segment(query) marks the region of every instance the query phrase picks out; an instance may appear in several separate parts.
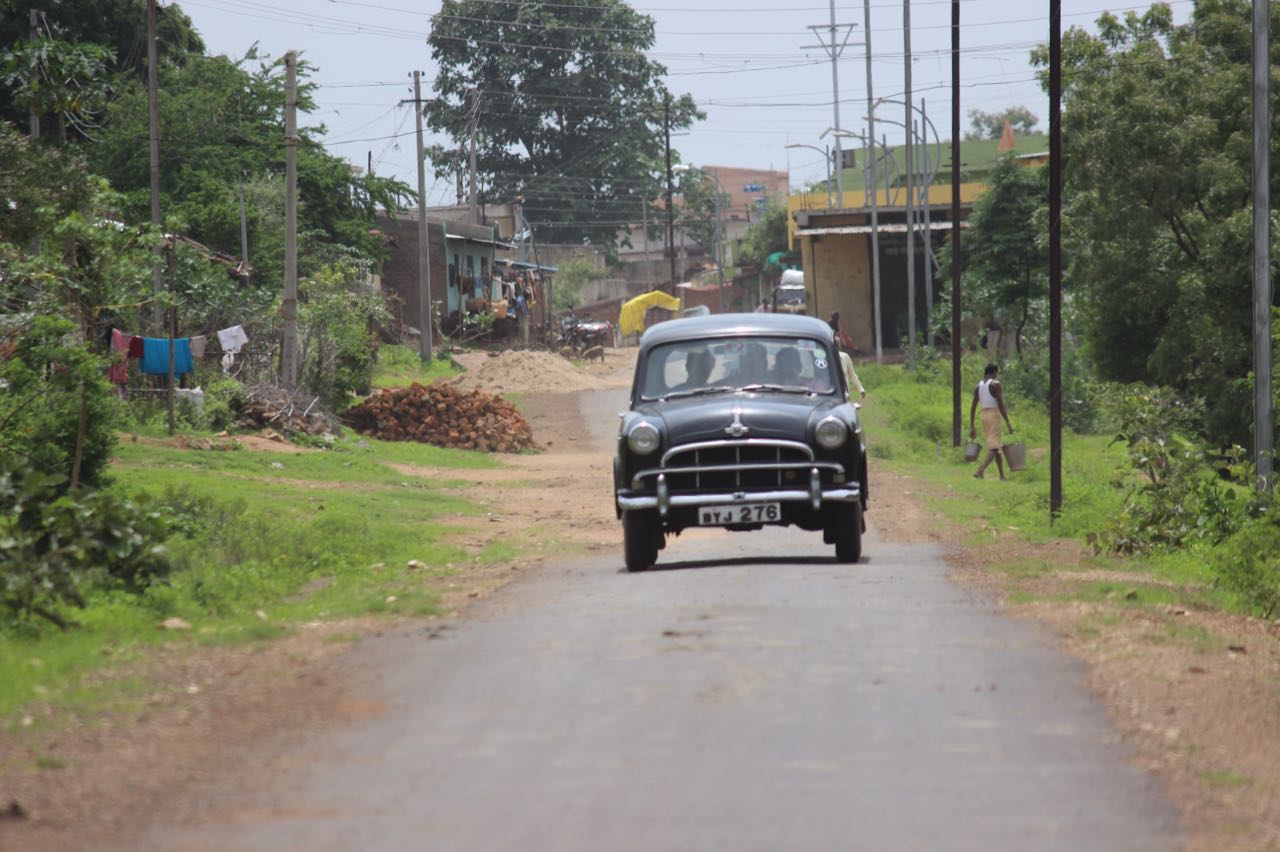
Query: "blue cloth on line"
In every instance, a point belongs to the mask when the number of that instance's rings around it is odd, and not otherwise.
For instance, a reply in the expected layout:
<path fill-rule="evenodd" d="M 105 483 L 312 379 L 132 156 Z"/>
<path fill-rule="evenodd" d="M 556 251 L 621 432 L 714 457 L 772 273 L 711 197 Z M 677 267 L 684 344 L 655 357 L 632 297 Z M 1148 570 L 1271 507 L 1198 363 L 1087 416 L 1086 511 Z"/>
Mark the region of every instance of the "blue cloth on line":
<path fill-rule="evenodd" d="M 143 338 L 142 373 L 167 376 L 169 369 L 169 338 Z M 194 365 L 189 338 L 174 339 L 174 375 L 182 375 L 192 371 Z"/>

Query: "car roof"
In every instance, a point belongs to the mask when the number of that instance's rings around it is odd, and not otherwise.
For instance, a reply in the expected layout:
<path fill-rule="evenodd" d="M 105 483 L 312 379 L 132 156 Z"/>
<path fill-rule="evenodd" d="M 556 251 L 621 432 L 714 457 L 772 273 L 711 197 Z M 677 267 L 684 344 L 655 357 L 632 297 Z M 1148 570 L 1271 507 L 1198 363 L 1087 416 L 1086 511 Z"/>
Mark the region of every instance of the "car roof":
<path fill-rule="evenodd" d="M 804 315 L 763 313 L 731 313 L 674 319 L 662 322 L 645 330 L 639 345 L 642 350 L 670 341 L 736 336 L 789 336 L 813 338 L 829 343 L 833 337 L 831 329 L 825 321 Z"/>

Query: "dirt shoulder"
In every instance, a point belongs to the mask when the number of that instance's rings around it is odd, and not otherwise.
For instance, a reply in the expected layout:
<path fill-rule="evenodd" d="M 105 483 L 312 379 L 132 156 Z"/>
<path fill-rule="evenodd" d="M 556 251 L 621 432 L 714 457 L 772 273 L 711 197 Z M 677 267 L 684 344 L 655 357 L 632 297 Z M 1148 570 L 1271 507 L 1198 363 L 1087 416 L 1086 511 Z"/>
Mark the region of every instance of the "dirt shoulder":
<path fill-rule="evenodd" d="M 918 481 L 882 473 L 875 489 L 875 521 L 885 535 L 896 540 L 932 540 L 949 546 L 955 581 L 994 592 L 1008 616 L 1033 620 L 1051 629 L 1063 650 L 1087 664 L 1089 687 L 1103 702 L 1121 737 L 1133 748 L 1141 765 L 1158 776 L 1184 819 L 1189 850 L 1272 850 L 1280 848 L 1280 633 L 1280 623 L 1165 602 L 1170 584 L 1116 560 L 1096 560 L 1083 544 L 1067 541 L 1028 543 L 995 526 L 982 530 L 963 529 L 925 508 L 921 496 L 944 500 L 947 496 Z"/>
<path fill-rule="evenodd" d="M 464 563 L 445 573 L 415 572 L 421 583 L 439 596 L 445 614 L 438 618 L 393 620 L 370 618 L 296 625 L 285 638 L 234 647 L 166 646 L 145 654 L 139 662 L 103 668 L 93 680 L 112 685 L 90 711 L 35 705 L 11 730 L 0 730 L 0 849 L 59 850 L 117 847 L 190 784 L 226 774 L 279 771 L 291 744 L 379 708 L 378 702 L 346 661 L 346 651 L 356 642 L 391 632 L 412 631 L 433 638 L 463 616 L 471 603 L 490 594 L 544 558 L 567 553 L 609 549 L 618 546 L 618 524 L 611 510 L 610 456 L 591 449 L 573 393 L 522 394 L 521 407 L 545 451 L 505 458 L 503 469 L 468 471 L 469 486 L 457 492 L 485 512 L 448 518 L 457 542 L 474 555 L 500 542 L 514 543 L 511 558 L 497 563 Z M 595 364 L 589 380 L 598 387 L 614 387 L 629 368 L 625 357 Z M 404 473 L 457 482 L 458 471 L 400 466 Z M 274 441 L 259 439 L 267 449 L 279 450 Z M 259 448 L 241 437 L 242 446 Z"/>

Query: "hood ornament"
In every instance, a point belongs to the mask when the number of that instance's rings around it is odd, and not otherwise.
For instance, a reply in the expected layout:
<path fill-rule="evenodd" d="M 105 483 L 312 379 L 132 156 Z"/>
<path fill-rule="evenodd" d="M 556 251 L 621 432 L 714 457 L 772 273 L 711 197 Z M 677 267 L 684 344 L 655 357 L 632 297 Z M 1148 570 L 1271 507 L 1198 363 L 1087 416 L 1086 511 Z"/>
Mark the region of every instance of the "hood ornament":
<path fill-rule="evenodd" d="M 733 410 L 733 419 L 732 423 L 724 428 L 724 432 L 728 435 L 734 438 L 740 438 L 746 435 L 750 432 L 750 428 L 741 422 L 741 415 L 742 411 L 740 406 L 735 406 Z"/>

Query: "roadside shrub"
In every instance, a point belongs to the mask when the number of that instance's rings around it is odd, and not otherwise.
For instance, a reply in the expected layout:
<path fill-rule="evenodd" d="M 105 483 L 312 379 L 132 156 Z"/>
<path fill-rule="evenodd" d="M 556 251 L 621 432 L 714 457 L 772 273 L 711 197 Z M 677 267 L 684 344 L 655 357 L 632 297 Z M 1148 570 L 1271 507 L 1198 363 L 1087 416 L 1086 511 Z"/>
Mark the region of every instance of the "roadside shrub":
<path fill-rule="evenodd" d="M 67 606 L 84 607 L 84 588 L 93 585 L 139 592 L 169 572 L 169 562 L 163 543 L 169 534 L 169 526 L 160 510 L 104 490 L 62 495 L 63 477 L 43 473 L 12 457 L 0 461 L 0 607 L 12 618 L 25 621 L 37 616 L 64 628 L 72 623 L 60 612 Z"/>
<path fill-rule="evenodd" d="M 1092 378 L 1093 370 L 1078 349 L 1064 349 L 1061 380 L 1063 421 L 1067 427 L 1081 434 L 1095 433 L 1104 425 L 1101 407 L 1102 385 Z M 1050 385 L 1048 352 L 1024 352 L 1021 356 L 1005 365 L 1000 372 L 1000 380 L 1010 392 L 1017 396 L 1040 403 L 1047 409 Z"/>
<path fill-rule="evenodd" d="M 1273 506 L 1266 516 L 1248 522 L 1213 552 L 1212 563 L 1224 586 L 1240 594 L 1254 611 L 1263 617 L 1270 618 L 1280 611 L 1280 512 Z"/>
<path fill-rule="evenodd" d="M 1212 452 L 1187 434 L 1193 432 L 1202 412 L 1198 403 L 1181 401 L 1172 390 L 1137 385 L 1112 386 L 1107 393 L 1106 415 L 1120 429 L 1112 443 L 1125 442 L 1127 467 L 1117 475 L 1112 485 L 1126 490 L 1123 510 L 1089 539 L 1096 550 L 1117 553 L 1133 553 L 1149 550 L 1169 549 L 1197 542 L 1216 544 L 1230 537 L 1261 509 L 1252 487 L 1254 471 L 1243 448 L 1233 447 L 1223 453 Z"/>
<path fill-rule="evenodd" d="M 208 428 L 215 431 L 221 431 L 231 428 L 244 403 L 246 396 L 244 385 L 232 378 L 221 378 L 210 382 L 205 388 L 204 419 Z"/>
<path fill-rule="evenodd" d="M 352 394 L 365 395 L 371 392 L 376 338 L 373 330 L 378 324 L 390 320 L 381 296 L 360 280 L 357 268 L 351 263 L 337 263 L 321 269 L 301 283 L 302 302 L 299 306 L 299 327 L 301 331 L 299 354 L 303 384 L 332 410 L 341 410 L 349 404 Z"/>
<path fill-rule="evenodd" d="M 35 469 L 58 478 L 57 491 L 65 488 L 73 473 L 77 442 L 81 444 L 79 484 L 93 487 L 105 479 L 109 459 L 114 447 L 121 408 L 105 380 L 102 361 L 72 339 L 73 324 L 65 319 L 36 315 L 10 331 L 8 340 L 0 339 L 8 351 L 6 357 L 0 359 L 0 454 L 24 459 Z M 83 441 L 79 433 L 82 420 L 84 424 Z"/>

